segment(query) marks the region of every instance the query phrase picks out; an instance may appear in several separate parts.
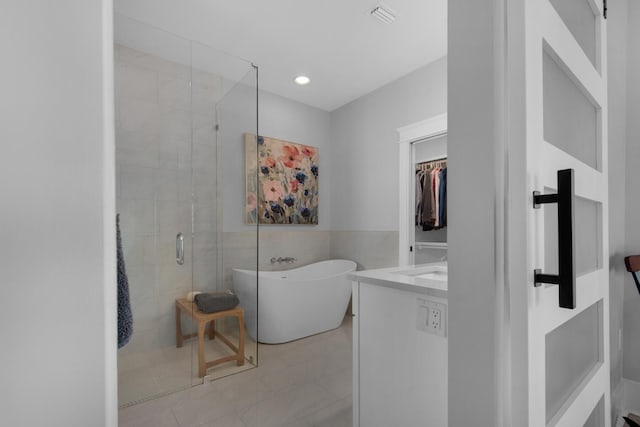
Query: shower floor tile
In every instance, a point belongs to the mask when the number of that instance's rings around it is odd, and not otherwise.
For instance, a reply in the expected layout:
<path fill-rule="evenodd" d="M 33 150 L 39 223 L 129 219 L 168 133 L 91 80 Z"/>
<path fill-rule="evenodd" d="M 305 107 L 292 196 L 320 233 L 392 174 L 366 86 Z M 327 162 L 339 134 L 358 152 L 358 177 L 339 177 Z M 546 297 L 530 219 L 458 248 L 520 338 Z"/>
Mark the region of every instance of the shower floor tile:
<path fill-rule="evenodd" d="M 346 316 L 343 324 L 338 329 L 285 344 L 259 346 L 259 366 L 238 375 L 229 375 L 238 367 L 233 364 L 220 370 L 210 369 L 204 384 L 191 387 L 187 385 L 184 390 L 120 409 L 119 427 L 157 426 L 186 427 L 249 427 L 253 426 L 294 427 L 329 426 L 333 427 L 352 426 L 351 366 L 352 362 L 351 318 Z M 162 389 L 164 380 L 170 385 L 173 377 L 179 386 L 180 373 L 186 363 L 166 348 L 163 355 L 154 358 L 159 361 L 154 367 L 145 366 L 145 375 L 155 368 L 155 388 Z M 215 357 L 228 350 L 214 342 L 207 342 L 205 351 L 208 357 Z M 196 353 L 184 352 L 191 359 L 189 368 L 193 374 L 197 368 Z M 135 381 L 134 369 L 125 369 L 126 375 L 121 381 Z M 140 368 L 142 364 L 137 358 L 136 363 Z"/>
<path fill-rule="evenodd" d="M 233 362 L 226 363 L 209 368 L 205 379 L 198 378 L 198 367 L 197 344 L 195 338 L 186 341 L 181 349 L 174 346 L 145 352 L 120 355 L 118 361 L 118 367 L 119 377 L 118 381 L 119 407 L 124 407 L 188 388 L 206 381 L 213 380 L 254 368 L 250 360 L 257 360 L 255 341 L 247 336 L 245 340 L 245 365 L 239 366 Z M 207 338 L 204 342 L 205 360 L 212 360 L 232 353 L 227 347 L 218 340 L 211 340 Z M 237 331 L 224 332 L 233 342 L 237 342 Z"/>

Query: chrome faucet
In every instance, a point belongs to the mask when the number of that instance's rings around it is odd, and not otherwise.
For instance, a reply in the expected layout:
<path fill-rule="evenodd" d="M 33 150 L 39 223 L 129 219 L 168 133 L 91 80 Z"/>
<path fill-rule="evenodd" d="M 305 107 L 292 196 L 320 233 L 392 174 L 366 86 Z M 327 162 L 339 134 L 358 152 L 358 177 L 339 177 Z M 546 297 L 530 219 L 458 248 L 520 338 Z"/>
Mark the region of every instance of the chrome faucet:
<path fill-rule="evenodd" d="M 270 260 L 271 264 L 278 263 L 287 263 L 289 264 L 294 263 L 298 260 L 296 258 L 290 257 L 277 257 L 279 258 L 272 257 Z"/>

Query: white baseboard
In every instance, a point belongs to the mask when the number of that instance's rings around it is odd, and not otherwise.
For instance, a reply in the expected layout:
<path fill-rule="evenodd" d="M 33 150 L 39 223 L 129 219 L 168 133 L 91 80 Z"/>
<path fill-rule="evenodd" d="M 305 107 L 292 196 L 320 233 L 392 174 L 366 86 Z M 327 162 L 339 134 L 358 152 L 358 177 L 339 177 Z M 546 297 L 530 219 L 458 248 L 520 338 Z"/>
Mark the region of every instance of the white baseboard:
<path fill-rule="evenodd" d="M 612 397 L 612 406 L 617 409 L 616 427 L 622 427 L 624 423 L 622 416 L 626 415 L 630 412 L 640 414 L 640 382 L 629 380 L 623 378 L 620 385 L 615 390 Z"/>
<path fill-rule="evenodd" d="M 622 407 L 628 410 L 640 413 L 640 382 L 630 380 L 622 378 L 623 388 L 623 405 Z"/>
<path fill-rule="evenodd" d="M 621 380 L 618 384 L 615 390 L 613 390 L 611 397 L 611 411 L 613 419 L 612 426 L 617 427 L 621 426 L 620 422 L 622 416 L 627 414 L 624 412 L 624 390 L 623 381 Z"/>

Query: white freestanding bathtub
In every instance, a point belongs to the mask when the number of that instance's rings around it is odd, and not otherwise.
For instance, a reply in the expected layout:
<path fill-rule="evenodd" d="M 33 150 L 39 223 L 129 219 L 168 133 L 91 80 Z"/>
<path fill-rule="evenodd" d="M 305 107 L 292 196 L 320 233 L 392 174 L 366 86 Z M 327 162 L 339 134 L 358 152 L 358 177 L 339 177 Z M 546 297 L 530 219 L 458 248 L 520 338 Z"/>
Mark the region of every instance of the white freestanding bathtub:
<path fill-rule="evenodd" d="M 328 260 L 285 271 L 259 271 L 257 284 L 256 271 L 233 269 L 233 286 L 245 314 L 246 330 L 251 337 L 261 343 L 272 344 L 283 343 L 337 328 L 341 325 L 347 308 L 351 293 L 351 282 L 346 278 L 346 274 L 356 270 L 356 263 L 349 260 Z"/>

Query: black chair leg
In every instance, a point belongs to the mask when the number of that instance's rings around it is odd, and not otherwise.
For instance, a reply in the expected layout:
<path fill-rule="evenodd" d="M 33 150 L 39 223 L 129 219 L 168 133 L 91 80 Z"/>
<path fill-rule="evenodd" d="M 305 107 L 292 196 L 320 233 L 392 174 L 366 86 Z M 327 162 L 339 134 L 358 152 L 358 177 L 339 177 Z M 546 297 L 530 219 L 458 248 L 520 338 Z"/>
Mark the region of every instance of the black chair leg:
<path fill-rule="evenodd" d="M 623 418 L 630 427 L 640 427 L 640 424 L 639 424 L 636 422 L 627 417 L 623 416 Z"/>

